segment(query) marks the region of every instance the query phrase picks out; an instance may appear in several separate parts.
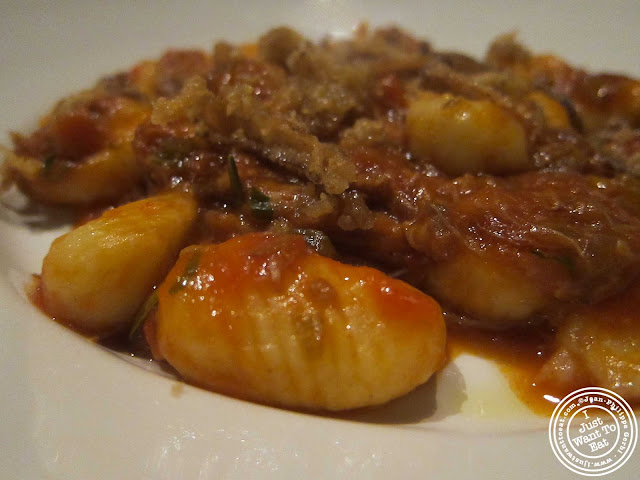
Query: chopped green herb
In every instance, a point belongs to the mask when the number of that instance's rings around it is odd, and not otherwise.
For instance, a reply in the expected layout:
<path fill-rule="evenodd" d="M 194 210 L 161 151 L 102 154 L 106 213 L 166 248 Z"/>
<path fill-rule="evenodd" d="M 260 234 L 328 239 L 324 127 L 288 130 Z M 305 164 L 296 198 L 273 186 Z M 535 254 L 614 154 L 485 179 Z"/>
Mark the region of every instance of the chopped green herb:
<path fill-rule="evenodd" d="M 272 220 L 274 215 L 274 211 L 269 197 L 256 188 L 252 187 L 250 195 L 249 200 L 251 210 L 255 217 L 265 220 Z"/>
<path fill-rule="evenodd" d="M 178 278 L 176 282 L 169 290 L 169 294 L 173 295 L 174 294 L 183 289 L 187 285 L 189 281 L 197 272 L 201 255 L 201 251 L 199 249 L 195 249 L 192 255 L 186 265 L 183 274 Z"/>
<path fill-rule="evenodd" d="M 253 215 L 257 218 L 265 220 L 272 220 L 274 215 L 274 211 L 269 197 L 255 187 L 252 187 L 249 194 L 249 205 Z M 235 157 L 231 154 L 228 158 L 228 172 L 233 202 L 240 205 L 246 198 L 245 190 L 238 173 Z"/>
<path fill-rule="evenodd" d="M 130 341 L 141 326 L 144 322 L 151 310 L 157 305 L 158 301 L 157 291 L 154 291 L 147 299 L 137 312 L 130 330 L 128 337 Z"/>
<path fill-rule="evenodd" d="M 244 200 L 245 196 L 244 189 L 239 176 L 235 159 L 233 155 L 228 156 L 228 171 L 233 201 L 239 204 Z"/>

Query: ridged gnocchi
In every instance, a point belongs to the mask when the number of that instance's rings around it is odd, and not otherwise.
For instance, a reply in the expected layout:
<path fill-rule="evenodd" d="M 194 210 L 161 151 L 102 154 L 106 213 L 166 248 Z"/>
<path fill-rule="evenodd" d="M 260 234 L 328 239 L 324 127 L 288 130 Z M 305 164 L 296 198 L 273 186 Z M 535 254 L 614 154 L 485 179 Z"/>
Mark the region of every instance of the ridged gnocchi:
<path fill-rule="evenodd" d="M 359 27 L 352 38 L 327 38 L 317 43 L 286 27 L 275 28 L 250 44 L 217 43 L 211 51 L 175 50 L 99 80 L 92 88 L 62 99 L 30 134 L 11 133 L 12 150 L 1 147 L 0 191 L 16 186 L 33 201 L 65 206 L 83 219 L 140 197 L 154 197 L 119 207 L 57 239 L 44 260 L 40 282 L 27 292 L 42 310 L 111 347 L 114 343 L 136 356 L 163 358 L 187 381 L 215 391 L 268 404 L 311 410 L 338 410 L 381 404 L 410 390 L 430 377 L 444 362 L 445 327 L 438 300 L 452 326 L 452 337 L 464 336 L 480 344 L 490 338 L 486 355 L 511 365 L 532 354 L 521 372 L 531 384 L 542 363 L 552 394 L 567 386 L 602 385 L 640 400 L 637 314 L 609 303 L 639 277 L 640 250 L 640 81 L 618 74 L 591 74 L 552 56 L 533 55 L 507 35 L 496 41 L 485 60 L 442 50 L 395 27 Z M 629 303 L 640 308 L 640 294 Z M 396 274 L 393 280 L 374 268 Z"/>
<path fill-rule="evenodd" d="M 43 262 L 41 281 L 43 307 L 48 314 L 85 332 L 96 335 L 103 335 L 127 328 L 139 307 L 150 294 L 154 286 L 162 280 L 184 243 L 196 217 L 197 206 L 190 195 L 179 193 L 170 193 L 133 202 L 105 212 L 102 216 L 83 225 L 56 239 L 52 244 Z"/>
<path fill-rule="evenodd" d="M 445 355 L 445 326 L 440 308 L 434 300 L 406 284 L 371 268 L 350 266 L 313 253 L 300 235 L 254 233 L 230 240 L 222 244 L 192 246 L 182 251 L 177 263 L 157 290 L 158 308 L 154 318 L 146 327 L 147 337 L 156 355 L 165 359 L 186 379 L 211 390 L 268 404 L 314 410 L 340 410 L 380 404 L 406 393 L 427 380 L 443 363 Z"/>

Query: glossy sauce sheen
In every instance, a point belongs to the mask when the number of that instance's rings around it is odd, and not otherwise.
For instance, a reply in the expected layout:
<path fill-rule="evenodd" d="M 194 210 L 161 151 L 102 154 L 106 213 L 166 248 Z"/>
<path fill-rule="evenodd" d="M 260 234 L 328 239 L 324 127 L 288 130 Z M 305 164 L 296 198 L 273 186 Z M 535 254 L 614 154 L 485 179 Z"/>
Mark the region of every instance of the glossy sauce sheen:
<path fill-rule="evenodd" d="M 252 233 L 217 245 L 196 245 L 183 250 L 174 268 L 157 290 L 159 310 L 145 332 L 154 352 L 175 367 L 187 380 L 215 391 L 264 403 L 313 410 L 340 410 L 380 404 L 405 393 L 426 381 L 445 361 L 445 327 L 439 304 L 414 288 L 375 269 L 344 264 L 315 253 L 300 235 Z"/>
<path fill-rule="evenodd" d="M 552 330 L 543 328 L 504 332 L 491 332 L 449 325 L 447 332 L 447 361 L 454 361 L 459 354 L 468 353 L 494 362 L 507 379 L 514 394 L 532 411 L 543 416 L 550 416 L 558 401 L 570 392 L 552 384 L 541 382 L 536 378 L 540 369 L 549 356 L 553 334 Z M 98 342 L 111 349 L 151 361 L 162 360 L 156 342 L 156 324 L 153 311 L 144 326 L 146 341 L 138 334 L 132 339 L 122 335 L 102 339 Z M 398 292 L 397 285 L 380 287 L 378 298 L 381 309 L 387 315 L 402 312 L 406 319 L 411 317 L 411 311 L 426 307 L 433 310 L 433 305 L 416 302 L 410 291 L 406 296 Z M 39 276 L 34 274 L 31 283 L 27 286 L 26 291 L 32 303 L 45 313 L 42 303 L 42 295 Z M 249 276 L 260 276 L 257 269 L 261 270 L 265 262 L 258 263 L 255 255 L 248 263 L 253 264 L 254 268 L 241 269 L 246 273 L 245 279 L 240 282 L 246 285 Z M 617 305 L 620 315 L 633 315 L 638 308 L 632 301 L 623 305 Z M 289 245 L 295 244 L 296 256 L 308 254 L 306 243 L 295 241 Z M 229 266 L 240 261 L 237 259 L 224 266 L 220 266 L 220 271 L 229 271 Z M 238 278 L 237 275 L 227 276 L 228 285 L 237 286 L 229 277 Z M 169 366 L 161 362 L 161 368 L 172 371 Z M 73 325 L 61 322 L 64 326 L 74 329 Z M 634 410 L 638 411 L 638 404 L 632 403 Z M 636 289 L 636 297 L 640 297 L 640 289 Z M 225 290 L 218 290 L 222 295 Z"/>
<path fill-rule="evenodd" d="M 264 33 L 255 44 L 233 46 L 221 41 L 211 53 L 179 49 L 100 81 L 91 89 L 61 101 L 30 136 L 13 135 L 14 148 L 6 163 L 17 186 L 34 199 L 86 211 L 85 222 L 97 206 L 118 205 L 171 190 L 191 192 L 198 208 L 196 226 L 174 251 L 192 244 L 215 244 L 253 232 L 313 230 L 327 237 L 338 257 L 393 272 L 437 300 L 445 310 L 472 321 L 461 331 L 452 326 L 451 357 L 464 350 L 497 361 L 517 392 L 534 410 L 547 411 L 545 400 L 585 385 L 612 386 L 633 401 L 640 402 L 640 340 L 637 296 L 623 291 L 638 281 L 640 266 L 640 82 L 636 79 L 584 71 L 556 57 L 531 53 L 508 35 L 496 39 L 483 60 L 434 50 L 429 43 L 395 28 L 359 29 L 352 39 L 311 42 L 286 26 Z M 284 297 L 287 284 L 294 278 L 320 310 L 335 310 L 341 287 L 348 288 L 350 272 L 358 272 L 382 325 L 388 317 L 402 327 L 393 332 L 411 331 L 416 313 L 435 314 L 438 304 L 421 302 L 409 286 L 388 281 L 381 272 L 328 263 L 309 254 L 301 238 L 273 238 L 270 245 L 251 235 L 238 244 L 188 247 L 159 291 L 160 304 L 184 302 L 198 321 L 214 312 L 229 339 L 238 332 L 251 337 L 250 328 L 234 317 L 246 304 L 242 291 Z M 330 270 L 332 286 L 307 277 L 306 268 Z M 70 272 L 57 296 L 89 282 Z M 94 298 L 104 298 L 121 283 L 105 289 L 102 281 Z M 122 278 L 132 277 L 140 269 L 121 265 Z M 130 288 L 120 301 L 107 301 L 107 311 L 130 299 Z M 146 328 L 152 347 L 156 337 L 151 320 Z M 86 248 L 71 249 L 68 258 L 78 258 Z M 123 348 L 131 352 L 137 346 L 125 340 Z M 131 319 L 119 317 L 124 329 Z M 147 291 L 161 279 L 150 279 Z M 315 345 L 312 328 L 308 345 Z M 86 326 L 87 314 L 77 319 Z"/>
<path fill-rule="evenodd" d="M 207 303 L 218 304 L 219 299 L 223 298 L 226 305 L 240 305 L 244 291 L 257 285 L 259 289 L 269 290 L 274 296 L 282 293 L 282 288 L 288 285 L 290 275 L 304 276 L 304 263 L 314 255 L 301 235 L 275 235 L 276 241 L 265 241 L 265 236 L 261 234 L 251 234 L 244 237 L 241 243 L 223 244 L 213 247 L 192 246 L 183 251 L 173 271 L 183 271 L 183 275 L 175 279 L 175 284 L 168 280 L 157 290 L 160 299 L 180 294 L 182 288 L 199 291 L 207 288 Z M 428 317 L 437 311 L 437 304 L 424 295 L 416 295 L 415 289 L 407 284 L 387 277 L 379 271 L 368 267 L 357 267 L 362 279 L 371 289 L 370 294 L 375 300 L 382 315 L 390 318 L 398 316 L 408 322 L 423 316 Z M 354 267 L 332 261 L 332 272 L 348 281 Z M 206 271 L 205 278 L 196 273 L 189 277 L 190 262 L 197 258 L 198 270 Z M 325 302 L 331 302 L 333 298 L 329 294 L 323 298 L 321 293 L 314 293 L 313 284 L 310 288 L 310 294 Z M 214 278 L 216 286 L 214 291 L 208 290 L 208 283 Z M 215 260 L 208 254 L 215 251 Z M 286 272 L 287 277 L 281 276 L 281 272 Z M 293 274 L 290 266 L 295 266 Z M 219 260 L 222 255 L 223 263 Z"/>
<path fill-rule="evenodd" d="M 512 390 L 521 401 L 535 413 L 549 417 L 556 405 L 555 398 L 561 398 L 567 393 L 552 385 L 541 385 L 537 380 L 537 374 L 549 355 L 552 333 L 542 328 L 524 331 L 506 332 L 488 332 L 480 330 L 448 326 L 448 355 L 452 362 L 459 354 L 468 353 L 494 362 L 506 378 Z"/>

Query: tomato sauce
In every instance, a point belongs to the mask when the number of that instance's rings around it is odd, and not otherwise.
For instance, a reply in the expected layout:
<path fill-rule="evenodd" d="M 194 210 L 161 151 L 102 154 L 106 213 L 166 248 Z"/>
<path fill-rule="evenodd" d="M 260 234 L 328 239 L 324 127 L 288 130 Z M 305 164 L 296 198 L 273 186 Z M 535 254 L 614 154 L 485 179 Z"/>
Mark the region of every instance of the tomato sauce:
<path fill-rule="evenodd" d="M 551 353 L 550 349 L 553 333 L 550 329 L 544 328 L 522 329 L 504 332 L 491 332 L 470 328 L 449 325 L 448 330 L 448 354 L 451 362 L 459 355 L 465 353 L 471 354 L 494 362 L 508 381 L 513 392 L 526 406 L 534 412 L 541 415 L 550 415 L 555 407 L 557 399 L 562 398 L 567 392 L 560 391 L 557 386 L 541 384 L 537 378 L 538 372 Z"/>

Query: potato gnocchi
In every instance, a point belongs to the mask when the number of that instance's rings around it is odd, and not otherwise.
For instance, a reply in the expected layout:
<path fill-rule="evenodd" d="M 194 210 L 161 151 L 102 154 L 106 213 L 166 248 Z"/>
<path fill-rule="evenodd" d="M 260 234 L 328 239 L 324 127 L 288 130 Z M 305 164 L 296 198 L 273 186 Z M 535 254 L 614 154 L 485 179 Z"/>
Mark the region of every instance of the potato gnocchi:
<path fill-rule="evenodd" d="M 273 28 L 251 44 L 216 43 L 212 51 L 174 50 L 103 79 L 92 88 L 60 101 L 30 135 L 15 134 L 3 165 L 3 186 L 14 185 L 34 200 L 98 217 L 56 240 L 43 262 L 41 279 L 42 305 L 48 314 L 100 339 L 121 338 L 129 348 L 147 342 L 157 359 L 164 359 L 186 380 L 212 390 L 272 405 L 313 410 L 340 410 L 384 403 L 426 382 L 445 361 L 445 322 L 472 340 L 486 335 L 513 348 L 506 364 L 528 352 L 531 362 L 520 373 L 531 385 L 544 383 L 555 396 L 593 382 L 640 402 L 638 346 L 633 338 L 640 319 L 615 305 L 619 301 L 639 309 L 640 232 L 640 82 L 624 75 L 590 73 L 554 56 L 533 54 L 510 36 L 498 37 L 482 60 L 440 49 L 395 27 L 371 29 L 361 25 L 351 38 L 311 41 L 288 27 Z M 523 345 L 532 337 L 546 339 L 529 352 Z M 144 338 L 136 327 L 146 318 Z"/>
<path fill-rule="evenodd" d="M 53 243 L 43 262 L 41 279 L 43 306 L 50 315 L 85 332 L 102 336 L 128 328 L 136 312 L 167 272 L 180 249 L 184 244 L 196 218 L 196 203 L 188 194 L 171 193 L 141 200 L 107 211 L 100 217 L 87 223 L 56 239 Z"/>
<path fill-rule="evenodd" d="M 158 290 L 158 308 L 147 337 L 158 355 L 168 361 L 183 376 L 194 383 L 216 391 L 269 404 L 316 410 L 340 410 L 380 404 L 407 393 L 424 382 L 443 364 L 445 357 L 445 325 L 440 308 L 434 300 L 406 284 L 367 267 L 353 267 L 322 256 L 311 250 L 302 236 L 254 233 L 232 239 L 219 245 L 199 245 L 186 248 Z"/>

